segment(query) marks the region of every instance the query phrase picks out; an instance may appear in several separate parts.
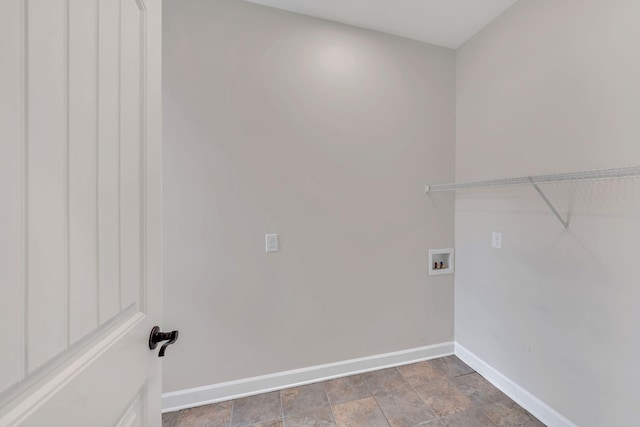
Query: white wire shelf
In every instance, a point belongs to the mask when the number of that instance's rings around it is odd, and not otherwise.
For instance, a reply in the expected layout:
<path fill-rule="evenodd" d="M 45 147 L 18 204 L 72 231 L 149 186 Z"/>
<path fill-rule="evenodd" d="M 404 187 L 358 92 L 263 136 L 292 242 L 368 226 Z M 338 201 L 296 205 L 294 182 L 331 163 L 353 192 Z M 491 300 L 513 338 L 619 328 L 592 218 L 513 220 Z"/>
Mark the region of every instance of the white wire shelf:
<path fill-rule="evenodd" d="M 614 179 L 635 178 L 640 177 L 640 167 L 633 167 L 615 168 L 556 174 L 542 175 L 511 178 L 457 183 L 439 184 L 429 184 L 425 186 L 425 193 L 454 191 L 461 189 L 469 189 L 512 186 L 531 185 L 533 187 L 563 226 L 565 231 L 568 231 L 569 225 L 568 220 L 564 220 L 560 214 L 546 196 L 538 185 L 550 183 L 604 180 Z"/>
<path fill-rule="evenodd" d="M 623 168 L 604 169 L 587 171 L 533 176 L 511 178 L 468 182 L 440 184 L 428 184 L 425 188 L 425 193 L 435 192 L 452 191 L 460 189 L 467 189 L 493 187 L 525 185 L 575 181 L 583 181 L 613 179 L 629 178 L 640 177 L 640 167 L 627 167 Z"/>

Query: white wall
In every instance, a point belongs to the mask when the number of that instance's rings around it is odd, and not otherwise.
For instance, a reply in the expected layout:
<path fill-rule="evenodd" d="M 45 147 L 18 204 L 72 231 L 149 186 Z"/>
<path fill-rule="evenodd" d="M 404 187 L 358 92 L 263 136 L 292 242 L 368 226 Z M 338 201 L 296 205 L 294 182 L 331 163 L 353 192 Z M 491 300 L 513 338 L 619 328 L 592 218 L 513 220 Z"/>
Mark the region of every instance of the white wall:
<path fill-rule="evenodd" d="M 640 417 L 640 371 L 637 358 L 640 351 L 637 328 L 640 323 L 640 271 L 637 267 L 640 236 L 640 180 L 630 180 L 544 186 L 551 199 L 565 215 L 570 212 L 571 232 L 564 234 L 560 225 L 531 188 L 503 189 L 458 193 L 456 204 L 456 237 L 457 259 L 455 321 L 455 340 L 579 426 L 636 426 Z M 472 180 L 636 165 L 640 164 L 640 25 L 640 2 L 633 0 L 586 0 L 578 1 L 522 0 L 459 50 L 457 58 L 457 117 L 456 180 Z M 503 231 L 503 250 L 490 249 L 491 231 Z"/>
<path fill-rule="evenodd" d="M 164 367 L 166 392 L 449 341 L 453 338 L 453 276 L 427 277 L 427 249 L 453 245 L 453 197 L 430 200 L 422 194 L 424 182 L 453 180 L 455 117 L 455 51 L 233 0 L 165 0 L 164 43 L 164 299 L 165 329 L 180 328 L 181 340 L 168 350 Z M 281 252 L 264 254 L 264 233 L 280 234 Z"/>

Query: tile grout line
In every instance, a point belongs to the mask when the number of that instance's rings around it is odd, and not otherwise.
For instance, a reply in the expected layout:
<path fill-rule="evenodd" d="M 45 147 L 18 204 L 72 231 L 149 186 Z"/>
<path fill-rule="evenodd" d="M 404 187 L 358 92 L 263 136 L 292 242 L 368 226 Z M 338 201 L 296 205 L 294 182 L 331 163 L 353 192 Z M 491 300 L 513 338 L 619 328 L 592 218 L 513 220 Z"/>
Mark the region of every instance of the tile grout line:
<path fill-rule="evenodd" d="M 279 390 L 278 393 L 280 404 L 280 413 L 283 427 L 285 427 L 285 423 L 284 410 L 282 396 L 282 390 Z"/>
<path fill-rule="evenodd" d="M 231 401 L 231 413 L 229 419 L 229 423 L 228 421 L 227 427 L 231 427 L 232 418 L 233 416 L 233 412 L 235 405 L 235 399 Z"/>
<path fill-rule="evenodd" d="M 333 406 L 331 402 L 331 400 L 328 394 L 325 384 L 329 382 L 330 381 L 324 381 L 321 383 L 326 397 L 329 404 L 329 410 L 330 410 L 333 421 L 333 422 L 337 427 L 337 421 L 335 417 L 335 415 L 333 411 Z"/>
<path fill-rule="evenodd" d="M 367 372 L 363 374 L 362 373 L 362 378 L 363 382 L 367 388 L 371 397 L 374 397 L 374 393 L 372 392 L 371 388 L 368 383 L 366 379 L 366 374 L 368 374 L 372 372 L 376 372 L 378 371 L 371 371 L 371 372 Z"/>
<path fill-rule="evenodd" d="M 369 386 L 369 385 L 365 378 L 365 375 L 363 375 L 363 381 L 365 385 L 369 391 L 370 394 L 377 406 L 380 411 L 387 422 L 389 426 L 391 425 L 388 419 L 378 402 L 375 395 Z M 397 367 L 392 368 L 395 369 L 402 377 L 404 380 L 404 376 L 397 370 Z M 378 370 L 376 371 L 371 371 L 373 372 L 377 372 L 382 370 Z"/>
<path fill-rule="evenodd" d="M 462 361 L 459 361 L 462 363 L 472 371 L 470 372 L 449 376 L 447 374 L 444 370 L 440 368 L 436 365 L 433 366 L 437 371 L 444 375 L 448 385 L 451 386 L 460 391 L 460 390 L 451 380 L 467 376 L 476 374 L 483 378 L 477 371 Z M 493 426 L 498 426 L 488 416 L 482 409 L 484 407 L 490 405 L 481 405 L 475 406 L 472 401 L 472 407 L 466 410 L 455 412 L 451 414 L 446 415 L 442 417 L 437 417 L 437 420 L 442 424 L 442 419 L 446 417 L 461 413 L 470 410 L 474 409 L 478 409 L 489 421 Z M 452 356 L 459 360 L 455 355 Z"/>
<path fill-rule="evenodd" d="M 377 399 L 377 397 L 371 390 L 371 389 L 366 381 L 363 376 L 363 382 L 364 380 L 365 384 L 369 390 L 372 398 L 373 398 L 376 405 L 380 411 L 387 422 L 388 425 L 391 426 L 391 422 L 383 409 Z M 408 382 L 404 376 L 399 370 L 397 366 L 392 368 L 387 368 L 387 369 L 391 369 L 393 370 L 400 375 L 403 380 L 405 380 L 410 387 L 413 387 Z M 386 369 L 381 369 L 383 370 L 379 370 L 379 371 L 386 370 Z M 377 371 L 372 371 L 375 372 L 379 372 Z M 403 366 L 407 366 L 409 365 L 405 365 Z M 386 390 L 385 393 L 387 392 Z"/>
<path fill-rule="evenodd" d="M 235 399 L 231 401 L 231 413 L 228 425 L 228 427 L 231 427 L 232 425 L 235 406 L 236 400 L 238 399 Z"/>
<path fill-rule="evenodd" d="M 438 420 L 442 424 L 440 420 L 445 417 L 439 416 L 436 412 L 424 399 L 417 391 L 413 385 L 403 376 L 401 372 L 400 373 L 407 382 L 411 388 L 418 396 L 434 415 L 435 416 L 434 420 Z M 431 359 L 423 362 L 417 362 L 420 363 L 430 363 L 436 371 L 442 374 L 445 380 L 449 383 L 449 378 L 445 372 L 438 368 L 435 364 L 431 363 Z"/>
<path fill-rule="evenodd" d="M 379 403 L 376 396 L 372 396 L 374 399 L 378 408 L 387 422 L 388 425 L 391 426 L 391 422 L 382 408 Z"/>
<path fill-rule="evenodd" d="M 399 369 L 398 371 L 403 378 L 408 384 L 411 389 L 419 398 L 433 414 L 435 418 L 433 420 L 437 420 L 439 421 L 441 417 L 438 416 L 438 415 L 423 398 L 417 391 L 415 388 L 402 373 Z M 429 359 L 428 361 L 419 362 L 415 364 L 422 363 L 429 363 L 439 372 L 443 373 L 442 372 L 438 370 L 438 369 L 435 365 L 431 364 Z M 426 422 L 428 422 L 433 421 L 431 420 L 430 420 Z"/>

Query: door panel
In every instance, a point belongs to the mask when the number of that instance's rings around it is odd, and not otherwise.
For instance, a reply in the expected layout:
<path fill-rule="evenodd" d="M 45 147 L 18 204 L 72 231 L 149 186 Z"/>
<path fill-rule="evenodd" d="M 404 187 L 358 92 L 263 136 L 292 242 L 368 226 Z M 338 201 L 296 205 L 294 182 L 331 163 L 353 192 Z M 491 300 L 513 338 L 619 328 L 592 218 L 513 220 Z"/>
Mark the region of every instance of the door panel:
<path fill-rule="evenodd" d="M 139 391 L 153 385 L 147 385 L 147 377 L 155 374 L 144 367 L 156 366 L 148 358 L 158 359 L 154 353 L 137 351 L 140 339 L 144 340 L 143 331 L 146 327 L 144 316 L 140 314 L 126 316 L 126 320 L 106 334 L 79 358 L 69 365 L 51 374 L 44 386 L 32 394 L 11 412 L 0 420 L 0 425 L 14 425 L 24 427 L 61 426 L 69 427 L 98 426 L 116 426 L 121 420 L 133 401 L 144 397 Z"/>
<path fill-rule="evenodd" d="M 25 275 L 24 256 L 25 247 L 24 236 L 24 223 L 25 148 L 23 137 L 23 125 L 22 54 L 21 40 L 24 29 L 22 25 L 22 5 L 18 2 L 5 2 L 0 17 L 0 49 L 3 59 L 0 70 L 0 156 L 2 160 L 0 170 L 0 198 L 2 205 L 0 212 L 0 314 L 3 324 L 13 326 L 5 329 L 5 340 L 13 345 L 4 346 L 0 354 L 0 390 L 5 390 L 22 380 L 25 374 L 24 313 L 24 279 Z"/>
<path fill-rule="evenodd" d="M 68 17 L 69 23 L 68 43 L 69 47 L 68 78 L 69 107 L 68 118 L 69 135 L 68 139 L 69 231 L 69 336 L 70 344 L 74 344 L 98 327 L 98 262 L 97 161 L 97 118 L 98 102 L 97 79 L 98 74 L 97 51 L 97 1 L 70 0 Z"/>
<path fill-rule="evenodd" d="M 0 71 L 0 196 L 4 206 L 0 211 L 0 322 L 8 326 L 8 344 L 0 353 L 0 425 L 56 425 L 75 426 L 158 425 L 160 421 L 160 360 L 148 348 L 148 333 L 160 320 L 160 183 L 161 155 L 160 56 L 161 0 L 6 0 L 0 18 L 0 50 L 3 60 Z"/>
<path fill-rule="evenodd" d="M 143 427 L 147 425 L 147 422 L 145 418 L 144 405 L 145 399 L 146 389 L 140 392 L 134 399 L 125 414 L 117 424 L 118 427 Z"/>
<path fill-rule="evenodd" d="M 27 365 L 29 374 L 68 348 L 68 218 L 67 165 L 68 161 L 67 130 L 67 80 L 66 59 L 67 55 L 66 36 L 67 4 L 62 0 L 29 0 L 26 4 L 26 92 L 27 197 L 26 216 L 27 251 Z"/>
<path fill-rule="evenodd" d="M 99 230 L 98 249 L 98 316 L 99 324 L 103 325 L 120 311 L 120 140 L 120 1 L 98 1 L 98 12 L 98 61 L 101 71 L 98 75 L 98 92 L 99 102 L 98 117 L 99 123 L 98 132 L 98 226 Z"/>
<path fill-rule="evenodd" d="M 142 84 L 144 80 L 143 71 L 143 30 L 144 16 L 135 0 L 121 0 L 121 20 L 120 24 L 121 38 L 127 42 L 120 45 L 121 60 L 120 115 L 120 162 L 121 178 L 120 185 L 121 221 L 120 225 L 121 239 L 121 308 L 140 303 L 142 290 L 139 285 L 143 282 L 140 258 L 142 251 L 141 205 L 140 201 L 142 192 L 141 171 L 145 168 L 141 162 L 144 149 L 144 136 L 142 130 L 144 111 Z"/>

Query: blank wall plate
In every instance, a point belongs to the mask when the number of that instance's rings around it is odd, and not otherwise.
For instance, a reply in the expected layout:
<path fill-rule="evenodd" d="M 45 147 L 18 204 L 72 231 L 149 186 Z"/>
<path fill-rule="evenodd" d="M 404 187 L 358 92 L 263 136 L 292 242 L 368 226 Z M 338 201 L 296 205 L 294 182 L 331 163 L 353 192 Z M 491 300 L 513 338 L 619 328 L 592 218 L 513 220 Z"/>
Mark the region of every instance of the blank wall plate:
<path fill-rule="evenodd" d="M 266 234 L 265 237 L 265 249 L 267 253 L 272 252 L 277 252 L 279 249 L 278 234 Z"/>
<path fill-rule="evenodd" d="M 497 249 L 501 249 L 502 247 L 502 233 L 500 232 L 493 232 L 492 235 L 492 247 Z"/>

